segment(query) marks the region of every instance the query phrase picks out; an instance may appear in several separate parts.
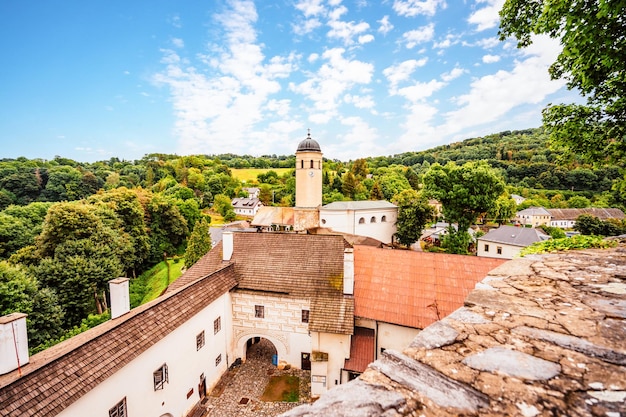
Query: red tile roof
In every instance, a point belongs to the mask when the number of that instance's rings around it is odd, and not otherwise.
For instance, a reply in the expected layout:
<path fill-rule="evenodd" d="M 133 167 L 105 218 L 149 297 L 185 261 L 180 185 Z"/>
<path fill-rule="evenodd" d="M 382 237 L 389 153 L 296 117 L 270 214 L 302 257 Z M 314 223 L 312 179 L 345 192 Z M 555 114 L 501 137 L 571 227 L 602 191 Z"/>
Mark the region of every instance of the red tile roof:
<path fill-rule="evenodd" d="M 368 365 L 374 361 L 375 343 L 375 334 L 373 329 L 355 327 L 354 334 L 353 333 L 350 349 L 350 358 L 345 360 L 344 368 L 345 370 L 363 373 Z"/>
<path fill-rule="evenodd" d="M 478 282 L 485 278 L 488 272 L 507 261 L 500 259 L 484 258 L 473 256 L 456 255 L 399 250 L 381 249 L 363 246 L 354 246 L 355 281 L 355 316 L 421 329 L 463 306 L 465 298 Z"/>

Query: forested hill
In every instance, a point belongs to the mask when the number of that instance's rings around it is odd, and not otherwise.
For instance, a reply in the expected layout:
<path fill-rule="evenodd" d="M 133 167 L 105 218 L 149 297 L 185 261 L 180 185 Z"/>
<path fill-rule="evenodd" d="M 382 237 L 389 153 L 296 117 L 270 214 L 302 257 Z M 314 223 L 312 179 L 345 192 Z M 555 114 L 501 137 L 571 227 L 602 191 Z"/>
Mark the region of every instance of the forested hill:
<path fill-rule="evenodd" d="M 451 160 L 460 165 L 468 161 L 486 160 L 491 166 L 500 170 L 508 184 L 513 186 L 553 190 L 588 191 L 600 192 L 610 190 L 614 181 L 620 178 L 619 167 L 593 168 L 576 160 L 566 162 L 561 160 L 561 155 L 549 148 L 547 136 L 541 128 L 516 131 L 506 131 L 437 147 L 419 152 L 408 152 L 391 156 L 370 158 L 367 159 L 369 167 L 385 166 L 396 164 L 412 167 L 417 173 L 422 172 L 434 163 L 445 164 Z"/>

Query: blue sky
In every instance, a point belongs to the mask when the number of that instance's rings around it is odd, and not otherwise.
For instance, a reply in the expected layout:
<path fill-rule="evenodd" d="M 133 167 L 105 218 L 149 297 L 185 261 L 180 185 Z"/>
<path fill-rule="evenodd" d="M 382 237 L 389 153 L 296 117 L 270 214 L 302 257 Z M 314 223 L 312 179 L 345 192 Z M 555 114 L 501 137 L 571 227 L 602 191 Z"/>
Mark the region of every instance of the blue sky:
<path fill-rule="evenodd" d="M 57 155 L 86 163 L 116 157 L 133 161 L 153 152 L 182 154 L 292 154 L 309 129 L 327 158 L 344 160 L 414 151 L 500 131 L 540 126 L 542 109 L 546 104 L 580 100 L 559 81 L 550 81 L 546 70 L 560 49 L 555 41 L 538 37 L 530 48 L 517 50 L 514 42 L 497 40 L 498 13 L 503 0 L 388 0 L 384 1 L 310 0 L 244 1 L 235 0 L 177 1 L 68 0 L 46 1 L 2 0 L 0 6 L 0 158 L 20 157 L 50 159 Z"/>

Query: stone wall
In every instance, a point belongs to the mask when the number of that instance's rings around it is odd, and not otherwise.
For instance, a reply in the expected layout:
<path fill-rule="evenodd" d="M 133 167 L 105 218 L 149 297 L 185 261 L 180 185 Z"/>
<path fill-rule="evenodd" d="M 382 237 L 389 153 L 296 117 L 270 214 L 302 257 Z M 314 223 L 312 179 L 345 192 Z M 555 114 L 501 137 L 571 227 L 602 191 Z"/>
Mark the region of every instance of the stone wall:
<path fill-rule="evenodd" d="M 331 390 L 314 403 L 298 407 L 282 415 L 290 417 L 319 416 L 557 416 L 596 416 L 617 417 L 626 415 L 626 248 L 623 244 L 615 249 L 574 251 L 513 260 L 492 271 L 466 299 L 465 306 L 444 319 L 424 329 L 402 353 L 388 350 L 356 380 Z"/>

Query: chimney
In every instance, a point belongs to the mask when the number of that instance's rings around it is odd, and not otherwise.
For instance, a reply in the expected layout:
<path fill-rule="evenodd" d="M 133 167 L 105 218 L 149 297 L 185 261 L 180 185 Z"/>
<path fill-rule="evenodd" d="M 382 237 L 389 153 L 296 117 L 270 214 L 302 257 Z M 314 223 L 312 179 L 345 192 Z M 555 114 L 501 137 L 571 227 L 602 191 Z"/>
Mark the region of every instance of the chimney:
<path fill-rule="evenodd" d="M 345 295 L 354 295 L 354 254 L 352 248 L 346 248 L 344 251 L 344 270 L 343 287 L 343 291 Z"/>
<path fill-rule="evenodd" d="M 225 230 L 222 236 L 222 245 L 223 261 L 230 261 L 234 250 L 233 245 L 234 247 L 234 241 L 233 232 Z"/>
<path fill-rule="evenodd" d="M 129 278 L 122 278 L 124 277 L 110 280 L 109 282 L 111 309 L 111 318 L 114 319 L 123 315 L 130 311 L 129 284 Z"/>
<path fill-rule="evenodd" d="M 0 317 L 0 375 L 8 373 L 17 369 L 21 372 L 21 367 L 29 362 L 27 332 L 26 319 L 27 315 L 23 313 L 13 313 Z"/>

